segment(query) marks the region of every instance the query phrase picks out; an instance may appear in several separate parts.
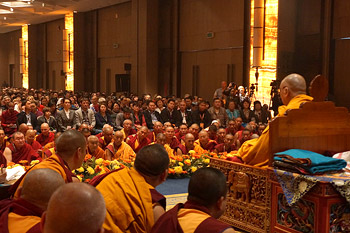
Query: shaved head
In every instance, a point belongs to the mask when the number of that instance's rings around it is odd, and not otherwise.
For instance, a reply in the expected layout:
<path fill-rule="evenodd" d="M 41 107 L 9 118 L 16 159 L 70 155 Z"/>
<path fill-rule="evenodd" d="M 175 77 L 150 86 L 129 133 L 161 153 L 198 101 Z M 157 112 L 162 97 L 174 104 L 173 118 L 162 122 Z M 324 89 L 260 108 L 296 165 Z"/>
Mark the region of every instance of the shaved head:
<path fill-rule="evenodd" d="M 53 194 L 48 206 L 45 218 L 44 227 L 44 232 L 55 233 L 65 233 L 69 232 L 80 233 L 94 233 L 99 232 L 105 219 L 106 211 L 105 203 L 102 194 L 94 187 L 84 183 L 69 183 L 61 187 Z"/>
<path fill-rule="evenodd" d="M 61 175 L 55 171 L 51 169 L 43 168 L 45 169 L 37 169 L 33 170 L 26 175 L 23 184 L 20 197 L 37 206 L 43 208 L 41 209 L 46 210 L 49 200 L 53 193 L 61 186 L 65 184 L 65 182 Z"/>
<path fill-rule="evenodd" d="M 88 137 L 88 142 L 97 141 L 99 140 L 97 136 L 93 135 L 92 135 Z"/>
<path fill-rule="evenodd" d="M 83 135 L 79 132 L 75 130 L 67 130 L 57 139 L 56 146 L 58 154 L 63 155 L 70 155 L 74 153 L 77 148 L 78 147 L 85 148 L 86 146 L 86 141 Z"/>
<path fill-rule="evenodd" d="M 156 137 L 156 141 L 158 144 L 165 145 L 166 143 L 166 138 L 164 134 L 162 133 L 158 133 Z"/>
<path fill-rule="evenodd" d="M 282 101 L 284 105 L 287 105 L 291 99 L 300 94 L 305 94 L 306 92 L 306 83 L 304 77 L 298 74 L 294 73 L 285 77 L 282 81 L 280 85 L 280 93 Z"/>
<path fill-rule="evenodd" d="M 24 135 L 28 129 L 28 125 L 24 123 L 23 123 L 19 126 L 18 131 L 23 133 Z"/>

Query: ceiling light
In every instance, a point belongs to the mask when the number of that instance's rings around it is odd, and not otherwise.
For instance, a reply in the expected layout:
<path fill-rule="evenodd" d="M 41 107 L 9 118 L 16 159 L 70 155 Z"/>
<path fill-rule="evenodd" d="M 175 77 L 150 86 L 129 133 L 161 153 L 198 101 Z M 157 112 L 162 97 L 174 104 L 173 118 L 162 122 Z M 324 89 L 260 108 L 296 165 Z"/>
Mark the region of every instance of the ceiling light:
<path fill-rule="evenodd" d="M 29 7 L 31 6 L 31 2 L 17 1 L 14 1 L 10 2 L 0 2 L 0 5 L 5 6 L 10 8 L 23 7 Z"/>
<path fill-rule="evenodd" d="M 7 17 L 4 17 L 4 20 L 7 20 Z"/>
<path fill-rule="evenodd" d="M 14 12 L 8 10 L 0 9 L 0 14 L 10 14 Z"/>
<path fill-rule="evenodd" d="M 14 11 L 13 8 L 10 8 L 10 11 L 13 12 Z"/>

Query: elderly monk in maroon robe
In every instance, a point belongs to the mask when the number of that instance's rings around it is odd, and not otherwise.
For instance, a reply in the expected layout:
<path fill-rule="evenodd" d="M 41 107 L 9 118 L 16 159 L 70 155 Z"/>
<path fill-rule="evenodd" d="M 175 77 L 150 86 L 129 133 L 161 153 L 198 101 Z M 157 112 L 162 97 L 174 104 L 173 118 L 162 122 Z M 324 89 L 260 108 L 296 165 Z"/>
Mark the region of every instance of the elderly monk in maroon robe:
<path fill-rule="evenodd" d="M 11 135 L 15 132 L 16 132 L 17 127 L 16 124 L 18 111 L 14 110 L 14 103 L 10 102 L 8 105 L 8 110 L 2 113 L 1 120 L 1 126 L 2 126 L 4 130 L 6 135 Z"/>
<path fill-rule="evenodd" d="M 104 125 L 104 128 L 103 126 L 101 137 L 97 138 L 99 139 L 99 147 L 103 150 L 105 150 L 108 145 L 112 142 L 113 134 L 114 132 L 112 127 L 108 125 Z"/>
<path fill-rule="evenodd" d="M 171 126 L 169 126 L 165 128 L 165 132 L 164 134 L 166 138 L 166 145 L 167 143 L 170 147 L 170 148 L 174 150 L 175 149 L 179 146 L 180 143 L 178 139 L 176 138 L 174 128 Z"/>
<path fill-rule="evenodd" d="M 36 137 L 36 141 L 41 144 L 42 148 L 43 147 L 47 144 L 54 141 L 55 137 L 55 134 L 52 132 L 50 132 L 50 128 L 48 124 L 47 123 L 43 123 L 41 126 L 41 133 Z"/>
<path fill-rule="evenodd" d="M 129 145 L 135 152 L 136 153 L 145 146 L 149 145 L 151 142 L 149 138 L 147 138 L 147 136 L 149 132 L 147 127 L 146 126 L 142 126 L 138 131 L 137 134 L 129 136 L 127 140 L 127 142 Z"/>
<path fill-rule="evenodd" d="M 219 144 L 215 146 L 214 152 L 217 153 L 221 153 L 225 152 L 230 153 L 232 151 L 233 151 L 237 150 L 235 142 L 235 138 L 232 134 L 228 134 L 225 136 L 224 143 Z"/>
<path fill-rule="evenodd" d="M 30 130 L 27 131 L 25 137 L 26 143 L 30 145 L 36 153 L 38 153 L 39 156 L 42 156 L 42 147 L 40 143 L 36 141 L 35 142 L 36 131 L 30 129 Z"/>
<path fill-rule="evenodd" d="M 27 176 L 20 193 L 20 198 L 11 200 L 9 199 L 2 200 L 0 203 L 0 233 L 23 232 L 35 233 L 36 232 L 41 232 L 40 225 L 42 213 L 46 210 L 50 197 L 60 186 L 64 185 L 64 180 L 58 173 L 50 169 L 36 169 Z"/>
<path fill-rule="evenodd" d="M 217 142 L 209 139 L 209 135 L 207 131 L 203 130 L 199 133 L 199 139 L 195 141 L 195 145 L 199 145 L 202 149 L 209 151 L 213 151 L 215 147 L 217 144 Z"/>
<path fill-rule="evenodd" d="M 184 204 L 180 203 L 160 217 L 153 227 L 151 233 L 185 233 L 189 232 L 202 233 L 233 233 L 235 232 L 231 226 L 218 220 L 217 220 L 225 211 L 227 199 L 227 194 L 226 177 L 222 172 L 214 168 L 209 167 L 207 168 L 201 168 L 193 174 L 190 180 L 188 188 L 188 201 Z"/>
<path fill-rule="evenodd" d="M 177 155 L 184 155 L 188 154 L 190 150 L 194 150 L 195 146 L 194 143 L 195 139 L 193 135 L 191 133 L 187 133 L 184 138 L 184 146 L 183 144 L 179 144 L 178 148 L 176 150 Z"/>
<path fill-rule="evenodd" d="M 148 136 L 148 137 L 151 141 L 152 142 L 156 142 L 157 135 L 160 133 L 163 133 L 163 124 L 161 122 L 157 121 L 155 121 L 153 127 L 153 131 L 150 132 Z"/>
<path fill-rule="evenodd" d="M 12 162 L 17 163 L 22 160 L 27 160 L 29 164 L 32 160 L 40 160 L 41 162 L 41 157 L 37 154 L 31 146 L 25 142 L 25 138 L 22 132 L 15 132 L 13 135 L 13 143 L 6 147 L 4 151 L 4 155 L 7 161 L 7 163 Z"/>

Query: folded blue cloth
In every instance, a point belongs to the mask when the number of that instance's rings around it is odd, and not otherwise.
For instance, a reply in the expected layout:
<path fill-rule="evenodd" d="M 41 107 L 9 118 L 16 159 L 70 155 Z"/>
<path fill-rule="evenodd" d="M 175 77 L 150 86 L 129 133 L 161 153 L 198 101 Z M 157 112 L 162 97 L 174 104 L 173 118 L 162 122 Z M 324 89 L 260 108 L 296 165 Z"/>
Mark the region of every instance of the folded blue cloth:
<path fill-rule="evenodd" d="M 338 159 L 324 156 L 320 154 L 310 151 L 298 149 L 292 149 L 282 152 L 275 153 L 274 160 L 279 161 L 288 162 L 298 166 L 302 167 L 312 174 L 318 173 L 322 173 L 332 171 L 336 171 L 341 170 L 347 166 L 347 162 L 342 159 Z"/>

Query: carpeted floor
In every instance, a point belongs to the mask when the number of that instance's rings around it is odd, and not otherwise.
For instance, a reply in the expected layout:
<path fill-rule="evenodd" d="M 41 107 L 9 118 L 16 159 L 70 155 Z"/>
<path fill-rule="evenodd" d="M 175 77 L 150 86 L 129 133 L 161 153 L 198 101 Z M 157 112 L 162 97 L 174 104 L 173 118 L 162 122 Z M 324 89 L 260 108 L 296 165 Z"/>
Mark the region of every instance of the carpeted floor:
<path fill-rule="evenodd" d="M 174 206 L 178 203 L 184 203 L 187 199 L 187 191 L 189 180 L 189 178 L 185 178 L 183 179 L 168 179 L 163 183 L 160 185 L 156 187 L 157 191 L 164 195 L 167 199 L 167 210 L 171 209 Z"/>

